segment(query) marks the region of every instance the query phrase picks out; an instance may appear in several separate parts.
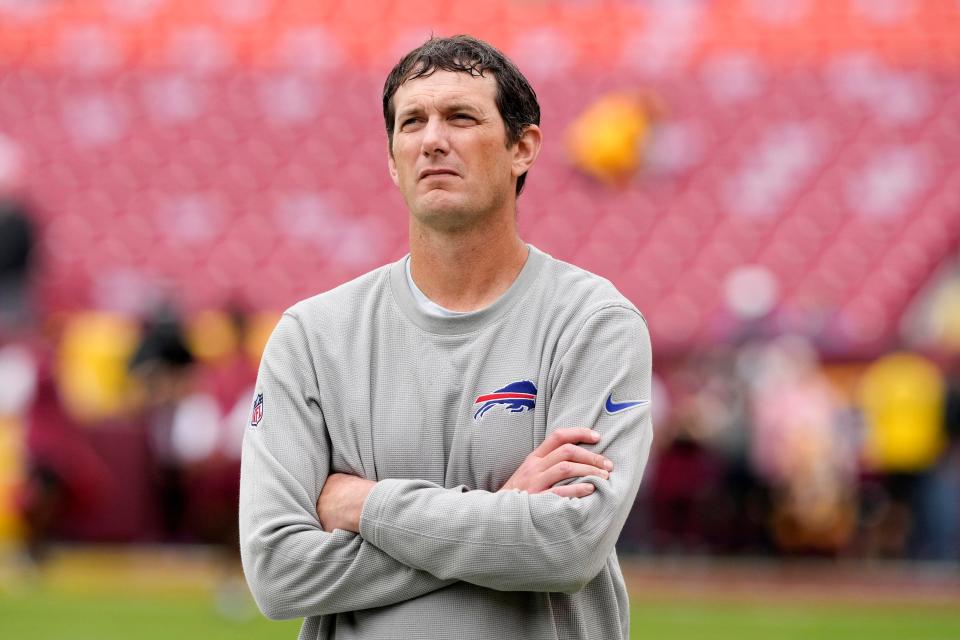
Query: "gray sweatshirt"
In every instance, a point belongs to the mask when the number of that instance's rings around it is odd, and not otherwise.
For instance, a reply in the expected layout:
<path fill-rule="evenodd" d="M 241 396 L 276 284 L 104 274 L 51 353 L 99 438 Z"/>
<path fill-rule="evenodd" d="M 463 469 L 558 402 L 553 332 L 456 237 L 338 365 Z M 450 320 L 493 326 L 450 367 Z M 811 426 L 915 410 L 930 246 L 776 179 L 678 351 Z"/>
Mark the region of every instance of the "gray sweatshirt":
<path fill-rule="evenodd" d="M 628 637 L 629 605 L 614 546 L 639 486 L 652 439 L 650 415 L 651 349 L 643 316 L 607 281 L 531 248 L 527 263 L 509 290 L 488 309 L 447 319 L 424 314 L 409 291 L 403 259 L 289 308 L 267 343 L 258 377 L 251 421 L 244 438 L 240 503 L 240 535 L 244 572 L 260 609 L 271 618 L 306 617 L 299 638 L 457 640 L 503 638 L 615 640 Z M 596 492 L 581 499 L 498 490 L 552 429 L 588 425 L 602 434 L 594 448 L 615 463 L 609 480 L 588 476 Z M 341 471 L 377 481 L 363 508 L 359 534 L 321 529 L 314 507 L 327 475 Z"/>

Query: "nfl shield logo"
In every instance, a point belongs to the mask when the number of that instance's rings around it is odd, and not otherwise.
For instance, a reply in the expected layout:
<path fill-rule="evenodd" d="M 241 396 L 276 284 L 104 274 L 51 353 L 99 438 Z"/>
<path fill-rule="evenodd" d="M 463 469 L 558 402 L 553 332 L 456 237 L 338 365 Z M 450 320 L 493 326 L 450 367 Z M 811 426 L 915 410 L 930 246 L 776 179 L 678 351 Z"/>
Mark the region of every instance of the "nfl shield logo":
<path fill-rule="evenodd" d="M 263 394 L 258 394 L 254 402 L 250 426 L 258 426 L 263 416 Z"/>

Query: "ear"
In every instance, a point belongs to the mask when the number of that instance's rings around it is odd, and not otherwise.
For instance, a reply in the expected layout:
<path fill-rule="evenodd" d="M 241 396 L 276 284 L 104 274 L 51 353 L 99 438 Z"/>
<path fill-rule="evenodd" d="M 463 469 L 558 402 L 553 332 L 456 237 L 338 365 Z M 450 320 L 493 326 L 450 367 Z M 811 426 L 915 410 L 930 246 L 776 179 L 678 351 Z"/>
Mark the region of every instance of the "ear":
<path fill-rule="evenodd" d="M 536 125 L 531 124 L 526 126 L 519 140 L 515 146 L 512 167 L 513 176 L 518 177 L 527 172 L 532 166 L 538 157 L 542 142 L 542 134 L 540 128 Z"/>
<path fill-rule="evenodd" d="M 388 169 L 391 177 L 395 185 L 400 187 L 396 164 L 393 156 L 392 149 L 388 148 Z"/>

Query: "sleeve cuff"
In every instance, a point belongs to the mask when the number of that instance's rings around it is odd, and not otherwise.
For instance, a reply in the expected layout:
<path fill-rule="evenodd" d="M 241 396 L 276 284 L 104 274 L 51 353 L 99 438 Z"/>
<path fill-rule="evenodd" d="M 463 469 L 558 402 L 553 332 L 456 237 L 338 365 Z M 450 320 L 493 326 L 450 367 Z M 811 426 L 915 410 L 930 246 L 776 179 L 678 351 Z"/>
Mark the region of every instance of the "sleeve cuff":
<path fill-rule="evenodd" d="M 365 540 L 376 546 L 378 529 L 377 525 L 384 506 L 393 492 L 403 480 L 393 479 L 379 480 L 368 495 L 362 508 L 360 520 L 360 536 Z"/>
<path fill-rule="evenodd" d="M 403 487 L 408 489 L 417 488 L 428 488 L 443 489 L 425 481 L 404 479 L 385 479 L 377 482 L 366 498 L 361 512 L 359 533 L 362 538 L 375 546 L 380 547 L 379 533 L 383 515 L 395 493 Z M 457 493 L 465 493 L 471 490 L 463 484 L 448 490 Z"/>

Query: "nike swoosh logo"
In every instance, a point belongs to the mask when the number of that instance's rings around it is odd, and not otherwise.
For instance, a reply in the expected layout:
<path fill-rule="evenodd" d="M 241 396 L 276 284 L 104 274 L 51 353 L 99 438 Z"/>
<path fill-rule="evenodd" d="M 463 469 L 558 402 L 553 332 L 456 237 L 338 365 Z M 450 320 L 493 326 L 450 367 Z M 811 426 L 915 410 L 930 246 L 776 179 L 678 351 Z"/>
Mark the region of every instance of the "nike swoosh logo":
<path fill-rule="evenodd" d="M 606 413 L 613 414 L 625 411 L 629 409 L 648 404 L 649 400 L 616 403 L 612 401 L 612 392 L 608 397 L 605 404 Z"/>

